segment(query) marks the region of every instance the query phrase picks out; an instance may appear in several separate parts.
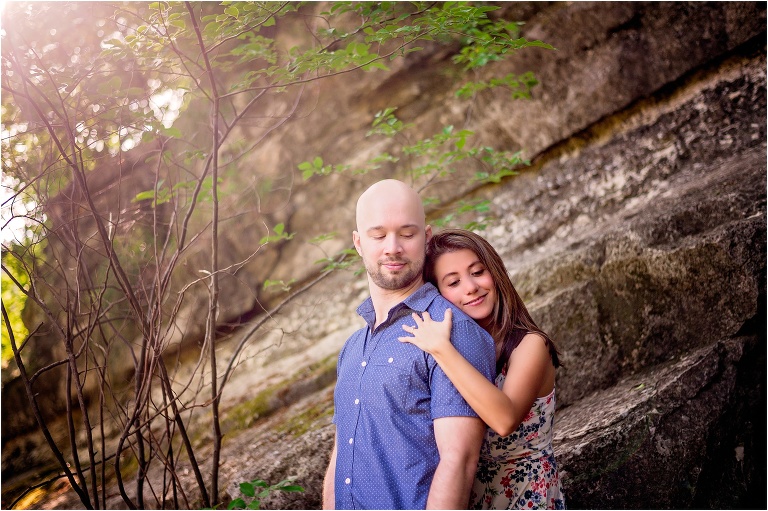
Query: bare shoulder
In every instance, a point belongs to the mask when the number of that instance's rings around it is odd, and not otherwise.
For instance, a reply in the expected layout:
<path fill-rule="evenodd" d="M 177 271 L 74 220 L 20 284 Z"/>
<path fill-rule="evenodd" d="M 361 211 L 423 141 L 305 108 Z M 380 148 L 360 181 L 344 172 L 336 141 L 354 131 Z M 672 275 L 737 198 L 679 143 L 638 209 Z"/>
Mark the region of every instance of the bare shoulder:
<path fill-rule="evenodd" d="M 549 355 L 549 348 L 546 339 L 541 334 L 534 332 L 528 332 L 521 340 L 515 351 L 523 347 L 526 352 L 540 352 Z"/>
<path fill-rule="evenodd" d="M 527 382 L 536 397 L 542 397 L 548 395 L 553 389 L 555 377 L 555 370 L 546 339 L 540 334 L 531 332 L 525 335 L 519 344 L 513 351 L 510 357 L 508 375 L 517 373 L 516 380 Z"/>
<path fill-rule="evenodd" d="M 509 359 L 509 367 L 518 369 L 526 367 L 540 371 L 552 365 L 550 352 L 545 338 L 538 333 L 530 332 L 523 337 L 518 345 L 512 352 Z"/>

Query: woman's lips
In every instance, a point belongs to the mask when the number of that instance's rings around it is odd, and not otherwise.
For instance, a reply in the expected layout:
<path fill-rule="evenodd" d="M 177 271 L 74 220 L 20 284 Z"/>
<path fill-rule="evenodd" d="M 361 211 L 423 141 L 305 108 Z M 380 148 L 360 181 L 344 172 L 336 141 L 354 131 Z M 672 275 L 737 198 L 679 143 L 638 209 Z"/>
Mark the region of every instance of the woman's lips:
<path fill-rule="evenodd" d="M 471 301 L 464 304 L 466 306 L 475 306 L 479 305 L 483 303 L 487 294 L 482 296 L 481 296 Z"/>

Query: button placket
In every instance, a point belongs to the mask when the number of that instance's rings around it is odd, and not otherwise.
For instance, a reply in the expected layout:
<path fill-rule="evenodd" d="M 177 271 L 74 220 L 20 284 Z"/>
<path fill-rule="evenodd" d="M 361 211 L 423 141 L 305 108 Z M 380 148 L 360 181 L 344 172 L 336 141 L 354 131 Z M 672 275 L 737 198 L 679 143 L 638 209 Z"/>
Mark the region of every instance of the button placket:
<path fill-rule="evenodd" d="M 358 381 L 358 392 L 362 391 L 363 374 L 365 373 L 368 360 L 375 349 L 375 341 L 369 349 L 364 349 L 362 359 L 360 363 L 360 367 Z M 356 409 L 356 413 L 355 424 L 351 432 L 352 436 L 348 440 L 348 445 L 353 446 L 354 442 L 354 438 L 357 432 L 357 425 L 359 422 L 359 418 L 361 411 L 360 402 L 360 398 L 356 397 L 354 400 L 354 404 Z M 345 485 L 349 486 L 351 492 L 351 477 L 347 477 L 344 481 Z M 370 340 L 373 340 L 374 334 L 369 329 Z M 350 466 L 350 470 L 353 470 L 354 463 Z"/>

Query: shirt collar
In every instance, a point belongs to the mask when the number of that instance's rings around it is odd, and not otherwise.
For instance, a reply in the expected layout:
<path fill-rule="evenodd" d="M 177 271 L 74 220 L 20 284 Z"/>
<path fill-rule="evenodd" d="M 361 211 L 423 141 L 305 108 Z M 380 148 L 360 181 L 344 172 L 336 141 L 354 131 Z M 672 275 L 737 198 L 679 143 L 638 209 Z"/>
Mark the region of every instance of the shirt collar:
<path fill-rule="evenodd" d="M 427 309 L 434 299 L 439 293 L 433 284 L 427 282 L 401 302 L 391 308 L 389 312 L 387 320 L 385 323 L 404 307 L 414 311 L 423 313 Z M 368 297 L 357 309 L 357 313 L 370 325 L 375 324 L 375 311 L 371 297 Z"/>

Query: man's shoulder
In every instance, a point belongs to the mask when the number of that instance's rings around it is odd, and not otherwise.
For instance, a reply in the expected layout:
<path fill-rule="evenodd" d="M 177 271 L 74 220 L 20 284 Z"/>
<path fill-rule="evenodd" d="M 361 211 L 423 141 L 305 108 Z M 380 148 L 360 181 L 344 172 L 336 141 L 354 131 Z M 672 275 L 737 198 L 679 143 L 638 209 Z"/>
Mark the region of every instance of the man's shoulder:
<path fill-rule="evenodd" d="M 489 333 L 458 307 L 439 294 L 434 300 L 428 309 L 429 314 L 435 321 L 439 321 L 443 320 L 446 309 L 450 307 L 452 309 L 454 329 L 460 325 L 460 329 L 465 336 L 479 337 L 493 344 L 493 339 Z M 452 337 L 454 344 L 461 339 Z"/>
<path fill-rule="evenodd" d="M 348 349 L 358 343 L 362 339 L 364 339 L 367 327 L 364 326 L 351 333 L 344 343 L 340 351 L 339 357 L 341 358 Z"/>
<path fill-rule="evenodd" d="M 458 307 L 441 295 L 438 294 L 427 309 L 433 319 L 438 320 L 442 320 L 446 309 L 451 307 L 453 314 L 453 322 L 463 322 L 468 321 L 480 328 L 471 318 Z M 439 313 L 439 317 L 435 315 Z"/>
<path fill-rule="evenodd" d="M 367 326 L 362 326 L 350 334 L 348 338 L 347 339 L 345 344 L 348 344 L 365 335 L 367 328 Z"/>
<path fill-rule="evenodd" d="M 459 308 L 443 297 L 437 296 L 428 310 L 432 318 L 437 321 L 443 320 L 446 309 L 450 307 L 453 313 L 453 324 L 451 334 L 451 342 L 463 357 L 486 377 L 489 381 L 493 381 L 493 366 L 495 359 L 494 341 L 490 334 Z"/>

